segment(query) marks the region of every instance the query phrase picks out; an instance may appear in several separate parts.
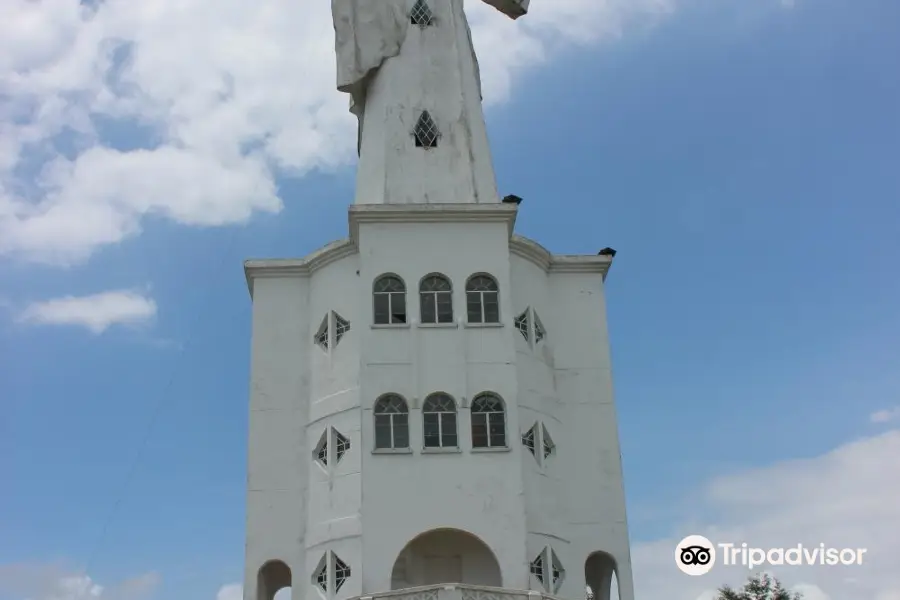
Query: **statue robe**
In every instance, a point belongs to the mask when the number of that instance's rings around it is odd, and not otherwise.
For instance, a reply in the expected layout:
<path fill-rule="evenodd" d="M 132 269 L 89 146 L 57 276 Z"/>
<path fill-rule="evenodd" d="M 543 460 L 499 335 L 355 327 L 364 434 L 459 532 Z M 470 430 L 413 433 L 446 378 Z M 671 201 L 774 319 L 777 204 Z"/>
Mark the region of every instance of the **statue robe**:
<path fill-rule="evenodd" d="M 337 60 L 337 90 L 350 94 L 350 110 L 359 120 L 359 137 L 361 140 L 367 85 L 384 61 L 399 54 L 409 26 L 408 0 L 332 0 L 332 8 Z"/>

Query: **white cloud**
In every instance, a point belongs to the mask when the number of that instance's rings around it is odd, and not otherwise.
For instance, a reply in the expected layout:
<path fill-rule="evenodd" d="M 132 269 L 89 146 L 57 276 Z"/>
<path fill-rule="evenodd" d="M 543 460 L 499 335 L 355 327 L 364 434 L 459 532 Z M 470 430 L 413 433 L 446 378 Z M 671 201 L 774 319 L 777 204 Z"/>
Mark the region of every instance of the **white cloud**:
<path fill-rule="evenodd" d="M 634 544 L 633 553 L 637 596 L 650 600 L 695 600 L 722 584 L 740 585 L 749 574 L 746 567 L 726 567 L 719 564 L 705 577 L 690 577 L 682 574 L 675 568 L 674 551 L 676 543 L 687 534 L 703 534 L 715 543 L 730 542 L 763 548 L 788 547 L 796 545 L 867 549 L 862 566 L 775 566 L 766 568 L 787 585 L 805 593 L 806 600 L 881 600 L 900 596 L 900 572 L 896 567 L 900 549 L 900 476 L 900 433 L 899 429 L 844 445 L 825 455 L 810 459 L 788 461 L 714 480 L 703 489 L 695 513 L 684 520 L 694 525 L 678 527 L 671 539 Z"/>
<path fill-rule="evenodd" d="M 888 423 L 892 421 L 900 419 L 900 406 L 898 406 L 893 408 L 876 411 L 870 415 L 870 421 L 873 423 Z"/>
<path fill-rule="evenodd" d="M 333 32 L 328 2 L 284 0 L 156 0 L 149 2 L 106 0 L 89 4 L 62 0 L 6 0 L 0 26 L 0 198 L 0 255 L 56 264 L 84 262 L 96 249 L 138 234 L 145 216 L 157 215 L 185 225 L 208 226 L 243 223 L 256 211 L 276 212 L 282 207 L 273 178 L 277 172 L 300 174 L 315 168 L 327 168 L 354 160 L 355 133 L 346 98 L 334 90 Z M 678 0 L 561 0 L 532 3 L 532 14 L 514 23 L 479 1 L 469 0 L 468 7 L 481 62 L 486 103 L 503 102 L 509 95 L 512 77 L 525 67 L 543 61 L 558 43 L 586 44 L 617 37 L 629 28 L 654 21 L 671 11 Z M 121 144 L 121 130 L 138 127 L 143 131 L 144 148 L 127 148 Z"/>
<path fill-rule="evenodd" d="M 87 575 L 76 573 L 59 565 L 18 563 L 18 564 L 0 565 L 0 597 L 11 597 L 17 600 L 136 600 L 145 597 L 155 589 L 159 580 L 155 573 L 148 573 L 108 587 L 99 585 Z"/>
<path fill-rule="evenodd" d="M 243 587 L 239 582 L 234 584 L 228 584 L 221 587 L 216 596 L 216 600 L 242 600 L 243 594 Z"/>
<path fill-rule="evenodd" d="M 134 325 L 144 323 L 155 317 L 157 310 L 156 303 L 151 299 L 137 292 L 125 290 L 120 290 L 79 297 L 70 296 L 33 303 L 20 314 L 19 321 L 26 323 L 49 325 L 71 325 L 84 327 L 96 334 L 102 333 L 111 326 L 117 324 Z"/>

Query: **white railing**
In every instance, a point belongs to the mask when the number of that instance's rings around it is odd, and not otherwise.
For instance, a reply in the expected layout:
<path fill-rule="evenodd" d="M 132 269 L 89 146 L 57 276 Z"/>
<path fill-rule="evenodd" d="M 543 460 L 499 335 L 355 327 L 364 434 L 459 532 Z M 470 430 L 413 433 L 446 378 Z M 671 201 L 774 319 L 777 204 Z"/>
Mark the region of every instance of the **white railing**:
<path fill-rule="evenodd" d="M 439 584 L 433 585 L 408 588 L 358 596 L 348 600 L 561 600 L 556 597 L 542 592 L 463 584 Z"/>

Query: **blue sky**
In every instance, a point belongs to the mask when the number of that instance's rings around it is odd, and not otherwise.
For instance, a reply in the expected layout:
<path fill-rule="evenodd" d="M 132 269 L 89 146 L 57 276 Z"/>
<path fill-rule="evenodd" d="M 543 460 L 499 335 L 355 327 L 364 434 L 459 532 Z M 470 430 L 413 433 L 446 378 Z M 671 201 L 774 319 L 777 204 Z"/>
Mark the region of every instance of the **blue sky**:
<path fill-rule="evenodd" d="M 799 0 L 795 3 L 695 0 L 622 17 L 620 31 L 587 37 L 542 23 L 528 34 L 540 45 L 495 63 L 482 52 L 487 89 L 497 89 L 486 113 L 500 191 L 523 196 L 517 230 L 558 253 L 592 253 L 607 245 L 619 250 L 606 287 L 638 593 L 646 599 L 690 599 L 740 572 L 699 583 L 671 572 L 671 546 L 696 528 L 771 540 L 869 546 L 871 563 L 854 584 L 845 575 L 802 567 L 782 573 L 788 583 L 807 586 L 808 599 L 892 600 L 900 597 L 900 577 L 886 566 L 900 549 L 900 480 L 896 479 L 900 440 L 900 285 L 895 262 L 900 253 L 900 4 L 889 0 Z M 345 99 L 330 89 L 332 61 L 317 84 L 327 109 L 310 99 L 305 123 L 289 127 L 320 128 L 321 146 L 271 153 L 281 212 L 261 200 L 244 215 L 201 218 L 165 206 L 141 212 L 108 241 L 79 242 L 78 219 L 33 235 L 22 202 L 38 207 L 52 192 L 33 190 L 18 200 L 9 191 L 60 151 L 70 159 L 98 147 L 157 149 L 167 142 L 152 118 L 95 117 L 93 129 L 71 132 L 84 104 L 71 89 L 57 95 L 74 108 L 56 115 L 65 126 L 47 125 L 42 144 L 22 145 L 0 173 L 0 268 L 0 393 L 6 410 L 0 440 L 7 490 L 0 498 L 0 600 L 49 600 L 60 578 L 84 571 L 105 590 L 98 597 L 214 598 L 224 585 L 241 581 L 250 305 L 240 263 L 250 257 L 301 256 L 346 233 L 346 208 L 353 195 L 354 167 L 346 151 Z M 143 303 L 101 331 L 83 327 L 84 307 L 65 317 L 40 311 L 42 301 L 104 293 L 127 289 Z M 0 132 L 21 136 L 42 116 L 15 116 L 15 94 L 0 98 Z M 72 177 L 49 186 L 58 197 L 94 192 L 104 183 Z M 744 503 L 728 490 L 765 489 L 766 498 Z M 77 35 L 96 42 L 98 33 L 69 23 Z M 477 42 L 487 40 L 494 15 L 482 31 L 472 22 Z M 282 76 L 283 85 L 303 87 L 313 80 Z M 15 71 L 0 64 L 0 88 Z M 813 512 L 819 521 L 790 517 Z"/>

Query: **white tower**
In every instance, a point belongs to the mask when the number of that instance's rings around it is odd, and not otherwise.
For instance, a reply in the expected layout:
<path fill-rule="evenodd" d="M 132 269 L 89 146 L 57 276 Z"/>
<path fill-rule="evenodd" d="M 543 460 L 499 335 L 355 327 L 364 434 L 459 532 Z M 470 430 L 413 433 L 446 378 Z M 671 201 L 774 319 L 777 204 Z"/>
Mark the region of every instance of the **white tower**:
<path fill-rule="evenodd" d="M 300 259 L 252 260 L 244 264 L 253 303 L 245 584 L 244 600 L 272 600 L 277 591 L 290 586 L 293 600 L 342 600 L 355 597 L 412 600 L 519 600 L 549 596 L 582 600 L 589 584 L 596 600 L 608 600 L 611 576 L 616 573 L 621 600 L 633 600 L 633 584 L 605 314 L 604 281 L 614 253 L 561 257 L 512 232 L 519 199 L 498 197 L 481 107 L 478 69 L 461 0 L 332 0 L 338 62 L 338 88 L 351 94 L 351 109 L 360 119 L 357 197 L 349 212 L 349 236 Z M 526 13 L 527 0 L 484 0 L 514 19 Z"/>

